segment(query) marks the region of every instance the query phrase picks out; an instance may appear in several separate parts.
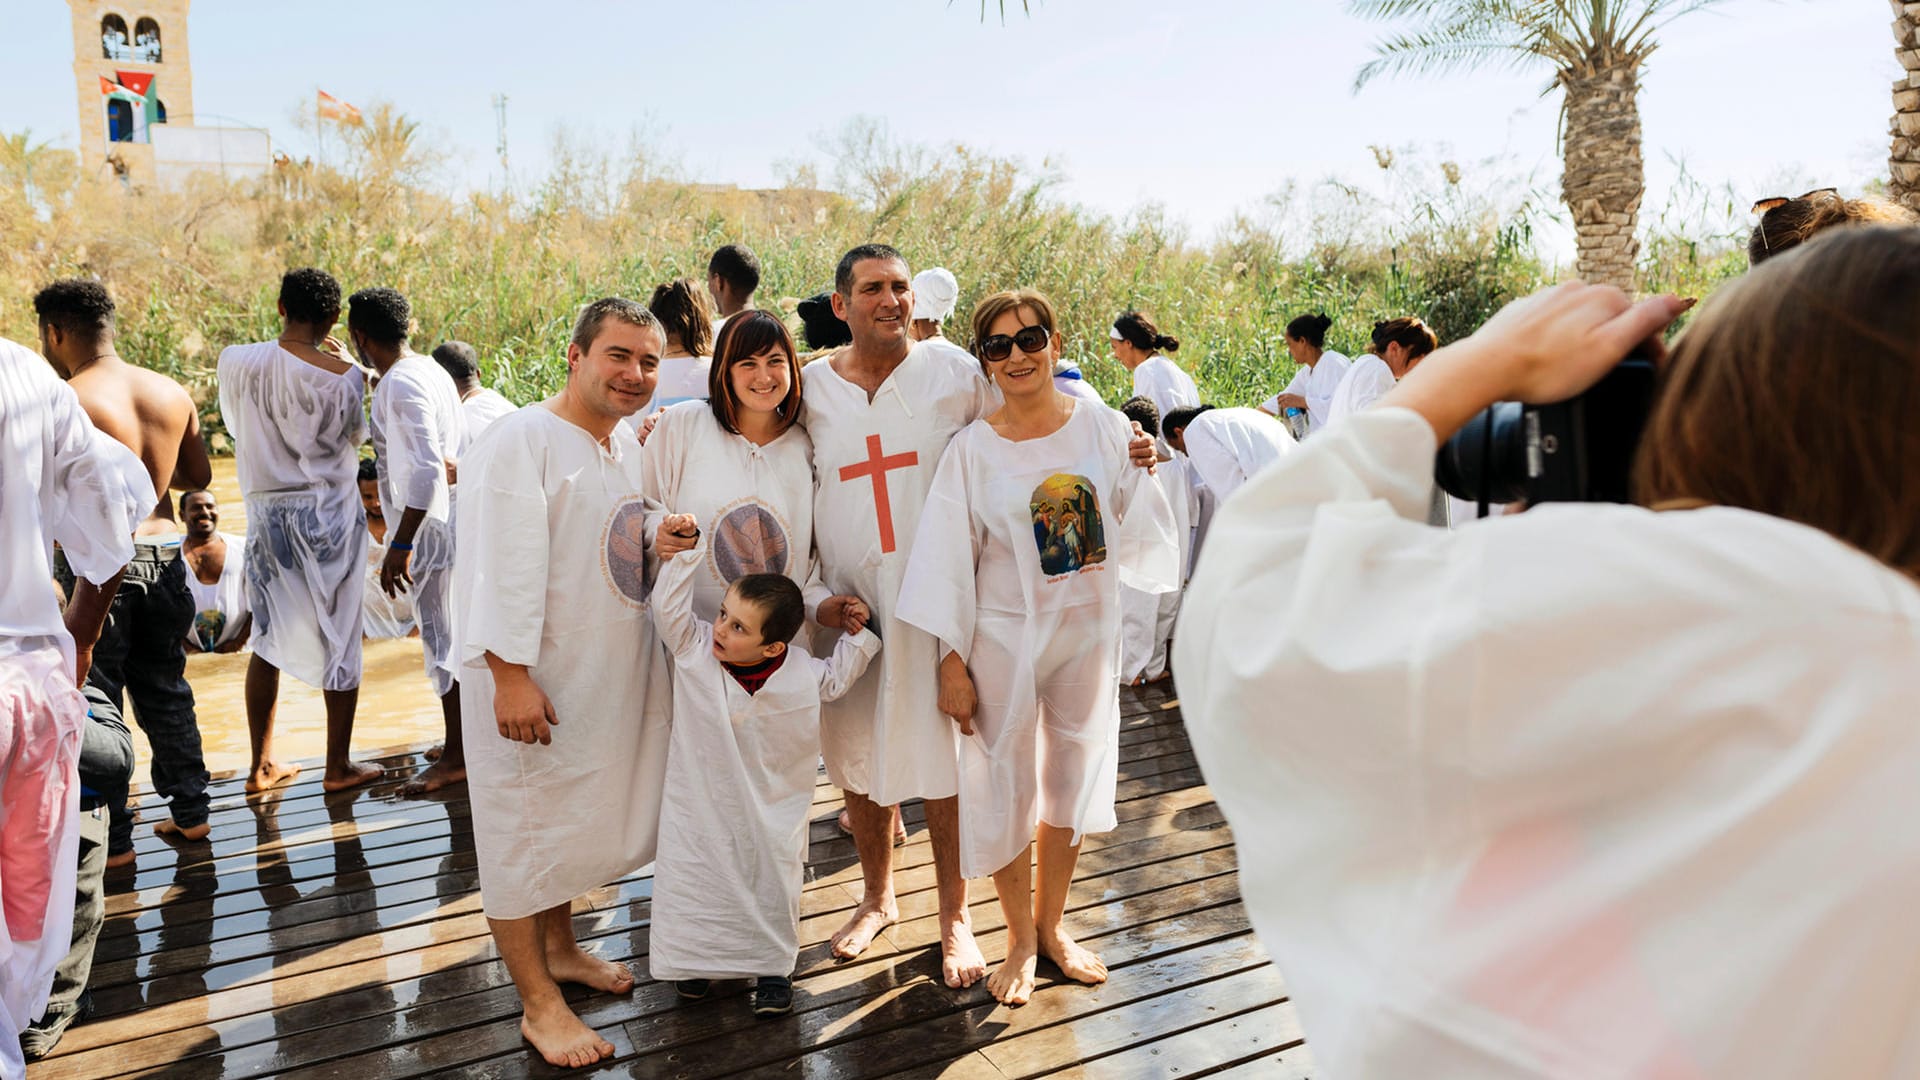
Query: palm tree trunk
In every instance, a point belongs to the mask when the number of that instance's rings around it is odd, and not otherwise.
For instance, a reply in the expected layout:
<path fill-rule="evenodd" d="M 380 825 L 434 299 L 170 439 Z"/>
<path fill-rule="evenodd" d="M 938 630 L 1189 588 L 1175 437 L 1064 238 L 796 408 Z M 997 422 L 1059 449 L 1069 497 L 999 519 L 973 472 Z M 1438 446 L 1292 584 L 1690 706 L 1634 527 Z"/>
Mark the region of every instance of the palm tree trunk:
<path fill-rule="evenodd" d="M 1891 123 L 1890 185 L 1888 190 L 1891 198 L 1915 210 L 1920 210 L 1920 25 L 1913 12 L 1920 15 L 1920 5 L 1894 3 L 1896 18 L 1893 24 L 1896 55 L 1907 75 L 1893 84 L 1893 100 L 1894 112 Z"/>
<path fill-rule="evenodd" d="M 1641 127 L 1637 106 L 1637 64 L 1596 58 L 1581 70 L 1563 71 L 1560 80 L 1565 96 L 1563 196 L 1576 228 L 1578 274 L 1588 282 L 1612 284 L 1633 292 L 1638 249 L 1637 214 L 1645 190 L 1641 151 Z"/>

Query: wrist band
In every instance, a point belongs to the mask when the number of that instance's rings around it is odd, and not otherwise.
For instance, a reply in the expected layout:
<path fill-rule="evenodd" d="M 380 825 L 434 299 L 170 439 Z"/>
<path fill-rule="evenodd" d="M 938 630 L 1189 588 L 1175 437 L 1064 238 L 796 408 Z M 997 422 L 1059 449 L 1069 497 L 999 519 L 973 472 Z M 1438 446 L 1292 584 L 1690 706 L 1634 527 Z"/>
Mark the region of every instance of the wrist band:
<path fill-rule="evenodd" d="M 411 543 L 396 542 L 388 543 L 388 550 L 393 551 L 410 552 L 414 549 Z"/>

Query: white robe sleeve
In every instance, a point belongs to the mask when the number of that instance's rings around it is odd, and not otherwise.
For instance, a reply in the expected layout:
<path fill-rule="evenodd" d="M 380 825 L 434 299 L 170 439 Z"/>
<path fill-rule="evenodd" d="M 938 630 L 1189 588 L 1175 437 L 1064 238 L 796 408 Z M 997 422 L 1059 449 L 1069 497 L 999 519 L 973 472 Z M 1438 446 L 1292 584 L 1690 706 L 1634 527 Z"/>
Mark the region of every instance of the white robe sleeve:
<path fill-rule="evenodd" d="M 1121 471 L 1114 502 L 1119 526 L 1110 544 L 1119 569 L 1120 584 L 1150 594 L 1168 593 L 1178 589 L 1181 578 L 1180 541 L 1175 515 L 1162 484 L 1145 469 L 1128 466 Z M 1123 429 L 1119 450 L 1124 455 L 1131 432 L 1130 425 Z"/>
<path fill-rule="evenodd" d="M 643 449 L 640 488 L 647 505 L 644 528 L 648 544 L 649 568 L 658 573 L 657 555 L 652 551 L 652 542 L 664 517 L 681 511 L 676 507 L 678 482 L 685 464 L 685 433 L 682 425 L 675 420 L 678 410 L 668 409 L 662 412 Z M 701 521 L 696 523 L 703 532 L 712 526 L 712 522 Z"/>
<path fill-rule="evenodd" d="M 693 576 L 702 565 L 706 551 L 704 537 L 692 548 L 662 562 L 652 595 L 651 610 L 662 641 L 674 657 L 682 662 L 690 662 L 711 648 L 712 630 L 693 614 Z"/>
<path fill-rule="evenodd" d="M 439 450 L 443 437 L 453 434 L 440 432 L 432 402 L 422 388 L 409 378 L 392 379 L 385 395 L 387 422 L 383 428 L 388 437 L 386 466 L 392 490 L 400 509 L 428 510 L 432 508 L 436 492 L 445 479 L 446 462 Z"/>
<path fill-rule="evenodd" d="M 964 428 L 949 444 L 940 461 L 924 507 L 908 565 L 903 578 L 896 618 L 928 632 L 943 644 L 942 657 L 949 651 L 969 661 L 977 610 L 976 577 L 979 555 L 986 538 L 985 522 L 971 511 L 968 452 L 972 433 Z"/>
<path fill-rule="evenodd" d="M 75 574 L 97 585 L 106 583 L 128 563 L 133 556 L 132 533 L 158 501 L 144 464 L 129 450 L 93 426 L 70 388 L 60 383 L 51 397 L 54 472 L 50 478 L 57 514 L 50 527 Z"/>
<path fill-rule="evenodd" d="M 833 654 L 830 658 L 814 660 L 819 687 L 821 702 L 833 702 L 843 697 L 862 676 L 881 648 L 881 641 L 870 629 L 863 629 L 856 635 L 842 634 L 835 642 Z"/>
<path fill-rule="evenodd" d="M 546 592 L 549 573 L 549 517 L 546 493 L 533 445 L 496 439 L 488 442 L 489 453 L 478 474 L 463 483 L 458 507 L 460 541 L 457 558 L 470 566 L 466 615 L 460 634 L 458 657 L 461 666 L 480 663 L 489 652 L 506 662 L 531 667 L 539 660 L 545 617 Z"/>

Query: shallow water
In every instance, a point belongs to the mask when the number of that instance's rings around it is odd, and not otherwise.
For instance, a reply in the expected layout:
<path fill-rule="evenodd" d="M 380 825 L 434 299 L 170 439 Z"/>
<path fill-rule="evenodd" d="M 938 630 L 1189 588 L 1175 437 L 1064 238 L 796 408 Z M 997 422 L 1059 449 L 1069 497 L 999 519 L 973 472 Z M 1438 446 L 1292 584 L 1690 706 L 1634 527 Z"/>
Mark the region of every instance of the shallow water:
<path fill-rule="evenodd" d="M 427 681 L 418 638 L 365 642 L 364 672 L 352 746 L 358 753 L 437 741 L 444 735 L 439 705 Z M 244 651 L 235 655 L 195 654 L 188 657 L 187 678 L 194 692 L 207 767 L 215 774 L 246 769 L 249 762 L 249 740 L 244 704 L 244 678 L 252 653 Z M 275 755 L 284 760 L 322 758 L 325 750 L 325 718 L 321 692 L 283 674 L 275 730 Z M 232 457 L 213 460 L 214 479 L 210 487 L 219 503 L 221 531 L 239 536 L 247 529 Z M 150 751 L 138 723 L 130 723 L 136 747 L 135 785 L 147 786 Z"/>

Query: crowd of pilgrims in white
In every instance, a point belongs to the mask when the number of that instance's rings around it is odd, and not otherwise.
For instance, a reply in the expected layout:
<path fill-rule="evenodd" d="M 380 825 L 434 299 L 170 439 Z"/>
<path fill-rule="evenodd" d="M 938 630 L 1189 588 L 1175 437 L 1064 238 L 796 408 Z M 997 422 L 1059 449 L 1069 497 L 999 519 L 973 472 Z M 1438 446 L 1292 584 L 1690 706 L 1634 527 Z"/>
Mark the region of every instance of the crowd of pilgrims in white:
<path fill-rule="evenodd" d="M 335 694 L 357 688 L 370 600 L 407 598 L 448 734 L 429 786 L 466 780 L 485 914 L 524 1005 L 523 1034 L 550 1063 L 584 1066 L 614 1052 L 558 995 L 563 981 L 624 993 L 634 975 L 573 942 L 569 904 L 584 892 L 653 864 L 649 973 L 697 1001 L 719 980 L 751 979 L 755 1014 L 790 1010 L 809 819 L 818 768 L 844 793 L 865 896 L 830 945 L 856 957 L 898 916 L 891 869 L 903 802 L 922 800 L 937 871 L 943 981 L 1022 1005 L 1045 959 L 1071 981 L 1101 983 L 1108 970 L 1064 925 L 1081 840 L 1114 827 L 1122 689 L 1180 677 L 1196 751 L 1235 829 L 1248 910 L 1299 995 L 1319 1053 L 1357 1076 L 1457 1075 L 1789 1075 L 1840 1055 L 1876 1076 L 1920 1062 L 1920 1029 L 1897 989 L 1917 947 L 1904 888 L 1869 883 L 1916 865 L 1912 840 L 1864 823 L 1910 793 L 1917 737 L 1886 722 L 1910 711 L 1920 595 L 1894 547 L 1753 510 L 1650 468 L 1646 507 L 1574 504 L 1481 521 L 1435 487 L 1434 448 L 1492 401 L 1567 399 L 1690 305 L 1572 283 L 1516 304 L 1448 350 L 1417 317 L 1381 321 L 1358 359 L 1325 348 L 1330 319 L 1306 313 L 1287 326 L 1291 381 L 1253 406 L 1207 407 L 1171 336 L 1138 311 L 1119 313 L 1106 336 L 1132 378 L 1130 399 L 1111 408 L 1066 360 L 1056 309 L 1030 288 L 979 295 L 964 349 L 946 337 L 960 283 L 878 244 L 848 252 L 831 292 L 801 304 L 808 356 L 780 317 L 752 306 L 758 263 L 730 244 L 697 282 L 663 284 L 648 304 L 602 299 L 579 314 L 559 394 L 519 408 L 480 384 L 474 349 L 458 342 L 413 354 L 407 301 L 391 288 L 359 291 L 343 306 L 356 366 L 323 334 L 343 311 L 337 284 L 315 269 L 289 273 L 281 305 L 297 338 L 226 348 L 217 375 L 249 520 L 238 590 L 202 585 L 206 604 L 245 603 L 259 660 Z M 56 536 L 79 577 L 105 582 L 154 493 L 25 350 L 8 344 L 1 386 L 11 436 L 31 416 L 65 458 L 37 478 L 17 456 L 1 462 L 8 499 L 5 557 L 20 581 Z M 2 861 L 12 940 L 4 1018 L 23 1027 L 66 940 L 71 867 L 25 871 L 13 843 Z M 1737 285 L 1671 361 L 1699 395 L 1733 319 L 1780 318 L 1782 283 L 1829 288 L 1838 270 L 1800 271 L 1799 253 Z M 967 918 L 967 879 L 991 878 L 1007 923 L 1006 956 L 989 970 Z M 1806 1028 L 1768 988 L 1786 974 L 1849 1006 Z M 17 649 L 11 679 L 49 684 L 74 664 L 72 645 Z M 1 640 L 57 639 L 59 620 L 9 595 Z M 1886 275 L 1920 277 L 1920 246 L 1906 233 L 1875 248 Z M 45 924 L 23 938 L 13 914 L 35 881 Z M 329 759 L 329 783 L 358 783 L 345 754 L 352 715 Z M 254 787 L 282 781 L 269 745 L 255 739 Z M 1783 610 L 1821 617 L 1818 633 L 1777 633 Z M 1915 405 L 1910 342 L 1894 399 Z M 377 461 L 363 502 L 360 448 L 370 434 Z M 1654 460 L 1683 460 L 1654 418 Z M 385 542 L 369 560 L 368 510 L 385 520 Z M 21 715 L 60 714 L 71 688 Z M 1719 721 L 1754 726 L 1720 743 Z"/>

